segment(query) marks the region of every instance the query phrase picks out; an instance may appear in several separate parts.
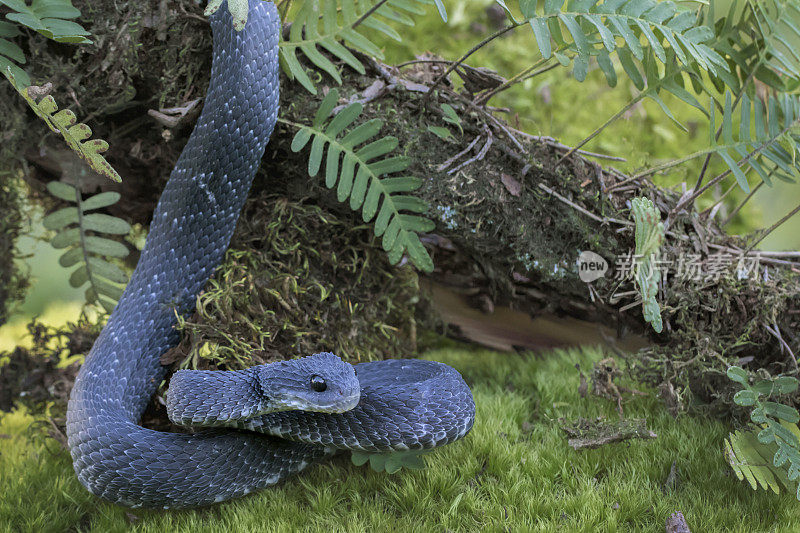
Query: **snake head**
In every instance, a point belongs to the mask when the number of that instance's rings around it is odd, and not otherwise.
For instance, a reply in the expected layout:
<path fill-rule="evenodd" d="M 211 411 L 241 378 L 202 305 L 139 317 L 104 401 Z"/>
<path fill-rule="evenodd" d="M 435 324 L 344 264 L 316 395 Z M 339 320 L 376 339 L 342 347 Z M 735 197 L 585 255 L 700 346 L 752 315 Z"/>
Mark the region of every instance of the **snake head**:
<path fill-rule="evenodd" d="M 358 404 L 360 397 L 360 385 L 353 366 L 331 353 L 323 352 L 311 356 L 255 367 L 260 388 L 271 410 L 298 410 L 327 413 L 341 413 L 351 410 Z"/>

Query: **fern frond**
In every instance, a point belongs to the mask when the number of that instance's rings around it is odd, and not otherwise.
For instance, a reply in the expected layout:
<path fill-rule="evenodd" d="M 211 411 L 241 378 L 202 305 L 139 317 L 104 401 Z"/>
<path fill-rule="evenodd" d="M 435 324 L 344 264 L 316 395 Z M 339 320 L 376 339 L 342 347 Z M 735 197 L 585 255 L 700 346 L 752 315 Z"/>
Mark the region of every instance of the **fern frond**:
<path fill-rule="evenodd" d="M 792 394 L 798 389 L 798 379 L 786 375 L 770 379 L 763 379 L 751 385 L 748 374 L 745 370 L 737 366 L 730 366 L 727 371 L 728 378 L 741 385 L 742 389 L 734 395 L 734 403 L 741 406 L 754 407 L 750 415 L 751 420 L 759 427 L 752 431 L 732 433 L 725 442 L 725 454 L 727 460 L 740 480 L 746 478 L 754 490 L 760 486 L 780 492 L 776 479 L 789 490 L 796 490 L 796 498 L 800 500 L 800 431 L 797 424 L 800 420 L 800 413 L 792 406 L 766 400 L 770 395 Z"/>
<path fill-rule="evenodd" d="M 130 225 L 123 220 L 106 214 L 88 212 L 115 204 L 121 198 L 118 192 L 103 192 L 84 200 L 76 187 L 62 182 L 54 181 L 48 184 L 47 189 L 53 196 L 75 205 L 62 208 L 46 216 L 43 221 L 45 228 L 58 232 L 51 242 L 53 248 L 66 250 L 59 259 L 59 264 L 66 269 L 78 265 L 69 278 L 70 285 L 79 288 L 88 284 L 85 294 L 87 302 L 100 304 L 110 313 L 121 296 L 124 286 L 127 282 L 127 275 L 117 266 L 107 261 L 104 257 L 124 258 L 130 253 L 126 245 L 102 235 L 127 235 L 131 229 Z"/>
<path fill-rule="evenodd" d="M 790 491 L 795 491 L 795 484 L 791 483 L 785 471 L 774 466 L 772 461 L 777 448 L 776 444 L 763 444 L 758 441 L 755 431 L 749 430 L 739 430 L 729 434 L 724 441 L 724 453 L 726 460 L 739 480 L 746 480 L 753 490 L 760 488 L 772 490 L 776 494 L 780 493 L 781 486 Z"/>
<path fill-rule="evenodd" d="M 80 11 L 73 6 L 70 0 L 33 0 L 30 6 L 23 0 L 0 0 L 0 3 L 10 8 L 13 12 L 6 15 L 7 19 L 32 29 L 53 40 L 64 43 L 90 44 L 93 42 L 86 37 L 91 34 L 77 23 L 71 20 L 80 16 Z"/>
<path fill-rule="evenodd" d="M 11 68 L 7 67 L 3 72 L 16 91 L 24 98 L 36 115 L 40 117 L 54 133 L 61 134 L 68 146 L 87 162 L 94 171 L 111 179 L 118 182 L 122 181 L 121 177 L 101 154 L 108 150 L 109 144 L 101 139 L 86 140 L 93 134 L 91 128 L 83 123 L 77 123 L 77 119 L 74 113 L 67 109 L 58 111 L 58 106 L 52 96 L 46 96 L 38 102 L 32 97 L 30 92 L 33 87 L 22 87 L 17 82 Z"/>
<path fill-rule="evenodd" d="M 685 66 L 679 65 L 671 49 L 667 53 L 667 62 L 662 73 L 659 68 L 653 51 L 649 49 L 645 52 L 642 72 L 634 61 L 630 51 L 621 47 L 618 52 L 622 66 L 634 84 L 641 92 L 634 97 L 622 108 L 605 122 L 577 144 L 560 159 L 559 163 L 567 159 L 574 151 L 579 149 L 621 117 L 630 109 L 645 98 L 649 98 L 656 102 L 668 118 L 686 132 L 685 126 L 680 123 L 660 96 L 661 91 L 666 91 L 674 95 L 686 103 L 695 107 L 705 114 L 708 113 L 694 96 L 684 87 L 685 82 L 684 75 L 688 75 L 693 80 L 697 73 Z"/>
<path fill-rule="evenodd" d="M 727 14 L 715 14 L 711 4 L 708 15 L 717 24 L 718 36 L 713 47 L 739 68 L 738 72 L 734 71 L 718 79 L 712 75 L 711 80 L 719 92 L 723 92 L 722 84 L 726 85 L 739 94 L 743 81 L 755 78 L 780 92 L 792 92 L 800 83 L 800 10 L 796 0 L 738 0 L 731 4 Z"/>
<path fill-rule="evenodd" d="M 338 98 L 338 91 L 333 88 L 323 100 L 310 126 L 294 124 L 299 128 L 290 147 L 297 153 L 311 143 L 308 161 L 308 175 L 314 177 L 322 170 L 325 176 L 325 183 L 328 188 L 336 188 L 339 202 L 349 201 L 350 208 L 361 212 L 364 223 L 374 220 L 374 234 L 382 239 L 382 245 L 392 264 L 398 263 L 405 252 L 416 267 L 427 272 L 433 271 L 433 264 L 417 233 L 431 231 L 435 223 L 421 215 L 428 210 L 425 202 L 408 194 L 421 187 L 421 180 L 410 176 L 396 175 L 408 169 L 411 160 L 405 156 L 389 156 L 398 147 L 398 139 L 388 136 L 375 140 L 383 124 L 379 118 L 356 124 L 363 110 L 361 103 L 350 104 L 337 114 L 333 114 Z"/>
<path fill-rule="evenodd" d="M 0 21 L 0 68 L 4 73 L 8 68 L 23 86 L 28 86 L 32 83 L 27 73 L 15 63 L 23 64 L 27 62 L 23 50 L 18 46 L 9 40 L 20 35 L 21 33 L 16 25 L 4 21 Z"/>
<path fill-rule="evenodd" d="M 289 79 L 295 79 L 312 94 L 316 94 L 316 87 L 297 57 L 299 51 L 316 67 L 325 72 L 340 84 L 342 80 L 338 67 L 320 51 L 320 47 L 362 75 L 365 71 L 363 64 L 345 45 L 379 59 L 384 59 L 380 48 L 358 28 L 363 26 L 395 40 L 401 40 L 401 36 L 387 21 L 409 26 L 415 24 L 411 15 L 425 14 L 423 6 L 428 0 L 388 0 L 371 12 L 378 4 L 379 0 L 301 0 L 293 21 L 288 39 L 280 42 L 280 54 L 281 64 Z"/>
<path fill-rule="evenodd" d="M 21 48 L 9 40 L 20 35 L 19 26 L 28 27 L 57 42 L 70 43 L 89 44 L 93 42 L 86 37 L 90 34 L 80 25 L 70 20 L 80 16 L 80 11 L 72 6 L 71 0 L 34 0 L 30 6 L 24 0 L 0 0 L 0 4 L 5 5 L 14 12 L 5 14 L 7 19 L 16 23 L 0 21 L 0 71 L 5 72 L 10 68 L 12 73 L 22 86 L 28 86 L 32 84 L 28 74 L 17 64 L 26 64 L 26 59 Z"/>
<path fill-rule="evenodd" d="M 569 2 L 565 10 L 563 0 L 549 0 L 544 2 L 541 10 L 537 9 L 538 1 L 519 2 L 522 12 L 533 32 L 539 49 L 545 60 L 554 54 L 554 48 L 562 48 L 566 45 L 575 52 L 575 68 L 582 72 L 590 57 L 595 56 L 607 77 L 611 79 L 611 62 L 607 60 L 607 55 L 616 52 L 627 73 L 631 69 L 625 65 L 633 58 L 644 61 L 646 47 L 650 48 L 659 62 L 666 64 L 669 50 L 673 52 L 679 63 L 683 65 L 697 64 L 704 70 L 714 73 L 728 68 L 723 58 L 707 44 L 714 36 L 712 29 L 695 24 L 696 15 L 690 11 L 680 11 L 674 3 L 649 0 L 609 0 L 599 3 L 595 0 L 576 0 Z M 617 44 L 619 38 L 625 45 Z"/>
<path fill-rule="evenodd" d="M 709 134 L 710 144 L 709 151 L 720 157 L 735 176 L 738 184 L 745 192 L 749 192 L 749 185 L 742 167 L 746 165 L 751 167 L 766 184 L 771 185 L 770 174 L 789 182 L 794 182 L 794 176 L 800 173 L 800 163 L 796 157 L 800 136 L 796 130 L 800 125 L 800 99 L 797 95 L 781 94 L 777 98 L 770 95 L 766 107 L 759 98 L 752 101 L 745 93 L 739 103 L 740 124 L 737 133 L 733 125 L 734 118 L 732 109 L 731 94 L 728 90 L 725 96 L 722 121 L 722 143 L 718 143 L 715 136 L 716 128 L 714 106 L 712 101 Z"/>

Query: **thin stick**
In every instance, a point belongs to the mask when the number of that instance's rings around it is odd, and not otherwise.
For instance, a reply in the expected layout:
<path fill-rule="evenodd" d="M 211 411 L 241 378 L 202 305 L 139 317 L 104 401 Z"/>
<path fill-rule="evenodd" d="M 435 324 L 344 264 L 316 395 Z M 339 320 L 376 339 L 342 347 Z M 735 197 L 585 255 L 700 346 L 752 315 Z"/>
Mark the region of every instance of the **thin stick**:
<path fill-rule="evenodd" d="M 389 0 L 381 0 L 368 10 L 352 24 L 351 29 L 354 29 L 358 26 L 384 4 Z"/>
<path fill-rule="evenodd" d="M 526 23 L 516 23 L 505 27 L 497 31 L 474 46 L 471 49 L 455 62 L 452 63 L 445 72 L 438 77 L 430 87 L 428 92 L 425 97 L 426 99 L 430 98 L 434 91 L 447 77 L 454 70 L 474 53 L 492 41 L 508 32 L 513 30 Z"/>
<path fill-rule="evenodd" d="M 756 186 L 746 197 L 728 216 L 721 224 L 722 227 L 726 226 L 739 212 L 744 206 L 764 184 L 765 182 L 761 180 Z"/>
<path fill-rule="evenodd" d="M 450 64 L 453 62 L 449 60 L 427 59 L 416 59 L 414 60 L 410 60 L 393 66 L 396 68 L 400 68 L 414 64 L 426 63 L 443 64 Z"/>
<path fill-rule="evenodd" d="M 668 226 L 670 219 L 682 209 L 688 205 L 692 205 L 695 200 L 717 183 L 732 173 L 730 168 L 717 176 L 700 189 L 696 189 L 692 194 L 687 196 L 684 200 L 681 201 L 669 212 L 665 226 Z M 740 167 L 762 152 L 766 148 L 774 143 L 788 131 L 796 126 L 800 119 L 798 118 L 784 128 L 778 135 L 774 136 L 769 140 L 763 143 L 755 150 L 751 152 L 736 164 Z"/>
<path fill-rule="evenodd" d="M 765 238 L 771 233 L 800 211 L 800 204 L 787 214 L 769 228 L 761 233 L 757 240 L 747 247 L 746 251 L 749 252 L 750 251 Z"/>
<path fill-rule="evenodd" d="M 499 86 L 489 91 L 485 94 L 480 96 L 476 101 L 476 104 L 480 105 L 485 103 L 496 94 L 521 81 L 524 76 L 533 71 L 551 59 L 542 58 L 531 66 L 519 72 Z M 553 68 L 560 64 L 557 63 L 549 68 Z"/>
<path fill-rule="evenodd" d="M 752 69 L 748 77 L 742 85 L 731 107 L 731 112 L 735 110 L 748 84 L 752 81 L 756 69 L 760 67 L 762 61 L 765 56 L 764 53 L 766 51 L 766 47 L 759 57 L 759 64 L 753 69 Z M 696 189 L 700 187 L 710 162 L 711 157 L 713 153 L 709 152 L 705 159 L 698 179 L 694 188 Z M 715 140 L 718 140 L 722 132 L 722 125 L 721 123 L 715 134 Z"/>
<path fill-rule="evenodd" d="M 634 226 L 633 222 L 606 217 L 600 217 L 573 202 L 557 192 L 543 184 L 539 182 L 538 187 L 555 197 L 566 204 L 593 219 L 601 223 L 612 222 L 626 226 Z"/>
<path fill-rule="evenodd" d="M 605 123 L 596 129 L 587 137 L 569 151 L 558 160 L 555 166 L 558 166 L 576 151 L 581 148 L 604 130 L 608 126 L 644 98 L 644 91 L 630 101 L 630 102 L 614 115 L 608 119 Z"/>

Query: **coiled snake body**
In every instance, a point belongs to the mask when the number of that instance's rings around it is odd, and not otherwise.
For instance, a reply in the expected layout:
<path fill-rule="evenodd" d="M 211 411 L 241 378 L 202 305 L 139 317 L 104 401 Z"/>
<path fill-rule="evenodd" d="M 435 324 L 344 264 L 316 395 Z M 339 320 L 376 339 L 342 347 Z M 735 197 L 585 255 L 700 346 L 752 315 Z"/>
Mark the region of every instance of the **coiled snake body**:
<path fill-rule="evenodd" d="M 278 115 L 278 52 L 279 18 L 272 2 L 255 2 L 243 31 L 233 31 L 231 16 L 224 7 L 211 17 L 214 45 L 211 80 L 202 114 L 170 177 L 153 216 L 145 248 L 125 292 L 81 368 L 70 397 L 67 416 L 68 443 L 78 478 L 92 493 L 122 505 L 171 508 L 204 505 L 239 496 L 275 483 L 339 449 L 382 451 L 432 448 L 461 438 L 471 429 L 475 410 L 471 392 L 455 370 L 443 364 L 418 360 L 392 360 L 350 365 L 328 353 L 232 372 L 179 371 L 173 376 L 167 396 L 169 416 L 173 421 L 192 426 L 227 426 L 193 434 L 164 433 L 142 428 L 137 422 L 166 373 L 158 358 L 178 341 L 175 312 L 186 314 L 193 308 L 196 297 L 223 256 Z"/>

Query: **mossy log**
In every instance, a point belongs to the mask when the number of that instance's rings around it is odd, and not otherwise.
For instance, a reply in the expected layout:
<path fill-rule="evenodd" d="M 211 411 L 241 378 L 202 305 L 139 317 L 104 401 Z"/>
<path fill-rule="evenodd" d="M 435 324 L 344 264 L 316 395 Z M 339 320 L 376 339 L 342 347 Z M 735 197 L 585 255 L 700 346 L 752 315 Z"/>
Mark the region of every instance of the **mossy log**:
<path fill-rule="evenodd" d="M 745 243 L 727 235 L 705 216 L 686 209 L 673 214 L 662 252 L 665 258 L 697 257 L 697 267 L 711 273 L 698 280 L 667 276 L 657 291 L 665 329 L 658 335 L 643 318 L 632 280 L 615 280 L 613 271 L 590 285 L 579 279 L 575 266 L 579 251 L 592 250 L 611 264 L 634 249 L 634 233 L 629 211 L 633 197 L 648 196 L 664 216 L 675 208 L 680 195 L 643 179 L 632 180 L 578 152 L 561 161 L 567 149 L 553 140 L 520 133 L 491 110 L 473 105 L 469 97 L 446 85 L 429 98 L 427 87 L 438 71 L 429 65 L 400 71 L 364 57 L 368 70 L 363 76 L 345 69 L 341 102 L 362 101 L 365 118 L 383 118 L 383 133 L 400 138 L 400 150 L 413 159 L 408 173 L 424 179 L 419 194 L 428 204 L 437 229 L 422 238 L 437 268 L 419 284 L 409 266 L 390 267 L 368 227 L 328 192 L 319 178 L 308 178 L 306 154 L 291 152 L 292 127 L 281 124 L 274 133 L 229 257 L 217 275 L 218 287 L 243 287 L 242 294 L 264 293 L 264 299 L 239 302 L 217 290 L 218 311 L 188 322 L 191 333 L 218 346 L 248 347 L 266 360 L 319 348 L 342 348 L 352 358 L 393 355 L 413 348 L 416 322 L 400 308 L 416 308 L 428 325 L 434 316 L 424 299 L 429 282 L 455 290 L 485 314 L 487 325 L 497 307 L 510 308 L 531 316 L 556 316 L 602 324 L 623 336 L 632 333 L 648 337 L 653 344 L 636 359 L 636 368 L 671 392 L 674 385 L 689 385 L 705 399 L 717 395 L 726 363 L 738 361 L 772 372 L 797 372 L 800 285 L 795 264 L 773 257 L 762 258 L 755 274 L 740 277 L 734 269 L 711 272 L 725 253 L 736 265 Z M 52 81 L 57 99 L 70 107 L 112 146 L 106 157 L 125 179 L 120 186 L 100 178 L 82 181 L 84 190 L 119 190 L 124 196 L 113 214 L 146 225 L 159 193 L 189 133 L 208 80 L 211 39 L 208 26 L 194 2 L 182 1 L 95 3 L 76 1 L 97 45 L 74 48 L 32 37 L 29 47 L 34 81 Z M 16 156 L 25 154 L 25 177 L 35 194 L 49 179 L 71 179 L 62 173 L 65 150 L 25 109 L 25 103 L 2 84 L 0 103 L 6 143 L 0 168 L 22 169 Z M 266 252 L 271 219 L 289 213 L 308 250 L 270 271 L 274 281 L 260 282 L 245 268 L 274 264 L 281 252 Z M 317 74 L 320 95 L 313 97 L 297 84 L 282 79 L 281 118 L 307 124 L 333 80 Z M 267 332 L 254 325 L 237 329 L 246 337 L 231 342 L 226 324 L 212 325 L 226 316 L 241 326 L 260 314 L 285 312 L 287 318 L 274 321 Z M 359 294 L 336 294 L 337 325 L 318 313 L 333 301 L 320 295 L 371 275 Z M 445 126 L 440 104 L 446 101 L 458 112 L 463 130 L 443 140 L 427 126 Z M 325 258 L 315 275 L 326 285 L 312 298 L 311 284 L 300 291 L 298 283 L 321 256 Z M 264 342 L 293 329 L 287 344 Z M 360 340 L 366 332 L 389 341 L 374 343 Z M 365 316 L 370 326 L 346 328 Z M 383 303 L 365 315 L 363 310 L 377 300 Z M 247 254 L 261 249 L 259 260 Z"/>

